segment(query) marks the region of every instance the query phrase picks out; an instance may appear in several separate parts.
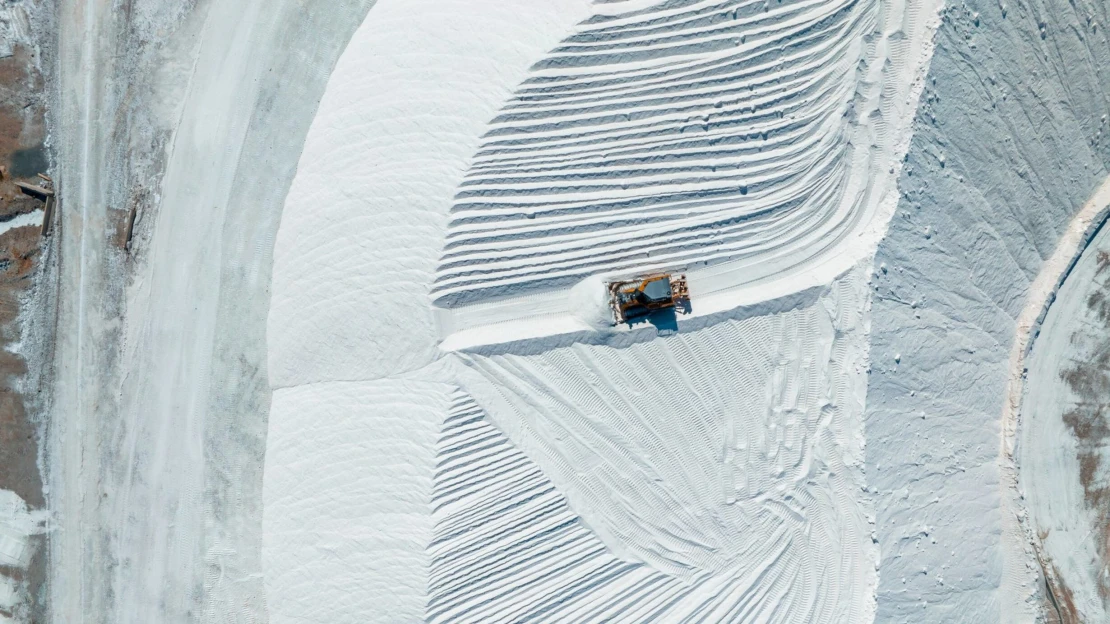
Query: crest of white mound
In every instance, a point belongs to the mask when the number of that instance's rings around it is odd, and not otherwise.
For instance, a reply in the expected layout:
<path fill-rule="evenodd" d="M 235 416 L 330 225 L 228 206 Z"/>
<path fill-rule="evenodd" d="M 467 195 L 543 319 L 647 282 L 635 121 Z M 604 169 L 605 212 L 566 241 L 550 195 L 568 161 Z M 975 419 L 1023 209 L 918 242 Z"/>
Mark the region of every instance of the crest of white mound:
<path fill-rule="evenodd" d="M 488 122 L 533 61 L 558 42 L 588 10 L 589 0 L 522 2 L 510 0 L 378 0 L 337 65 L 306 141 L 275 243 L 272 300 L 267 332 L 270 382 L 275 387 L 338 379 L 369 379 L 417 369 L 435 359 L 437 335 L 428 293 L 443 242 L 443 226 L 454 195 Z"/>
<path fill-rule="evenodd" d="M 446 237 L 431 290 L 445 351 L 575 331 L 579 311 L 564 309 L 568 291 L 587 275 L 681 271 L 689 276 L 693 316 L 712 314 L 827 284 L 873 251 L 897 200 L 896 184 L 928 55 L 921 10 L 903 3 L 849 0 L 764 2 L 685 0 L 607 3 L 537 62 L 488 125 L 453 198 Z"/>
<path fill-rule="evenodd" d="M 608 298 L 604 280 L 597 276 L 590 276 L 580 281 L 570 290 L 569 301 L 571 309 L 576 318 L 592 329 L 599 331 L 611 329 L 613 317 Z"/>
<path fill-rule="evenodd" d="M 438 306 L 455 307 L 510 294 L 569 286 L 586 274 L 672 268 L 694 269 L 740 260 L 747 266 L 734 281 L 746 282 L 813 265 L 858 243 L 850 235 L 866 229 L 894 176 L 888 175 L 909 118 L 909 89 L 917 56 L 890 58 L 886 41 L 871 48 L 864 39 L 878 28 L 903 41 L 900 2 L 888 8 L 895 24 L 881 24 L 877 1 L 760 2 L 732 1 L 659 2 L 651 7 L 612 5 L 610 14 L 591 17 L 539 62 L 490 124 L 455 197 L 447 239 L 432 292 Z M 868 252 L 864 244 L 853 255 L 859 259 Z"/>

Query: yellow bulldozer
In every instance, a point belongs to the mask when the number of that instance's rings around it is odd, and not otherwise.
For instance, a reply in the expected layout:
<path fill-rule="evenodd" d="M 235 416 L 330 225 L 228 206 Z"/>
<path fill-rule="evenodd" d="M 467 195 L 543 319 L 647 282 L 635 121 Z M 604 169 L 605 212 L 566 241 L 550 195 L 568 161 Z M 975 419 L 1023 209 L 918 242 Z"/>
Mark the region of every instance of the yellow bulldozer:
<path fill-rule="evenodd" d="M 626 280 L 611 281 L 606 284 L 610 295 L 610 304 L 616 324 L 647 315 L 658 310 L 671 309 L 677 306 L 687 307 L 689 302 L 689 293 L 685 275 L 673 275 L 669 273 L 658 273 Z"/>

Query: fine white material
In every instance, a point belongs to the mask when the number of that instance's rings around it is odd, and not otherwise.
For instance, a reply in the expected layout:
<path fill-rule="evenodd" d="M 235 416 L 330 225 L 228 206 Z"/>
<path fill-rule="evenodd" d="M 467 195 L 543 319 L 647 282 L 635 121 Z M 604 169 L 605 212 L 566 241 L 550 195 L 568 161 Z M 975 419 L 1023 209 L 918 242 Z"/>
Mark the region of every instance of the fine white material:
<path fill-rule="evenodd" d="M 306 143 L 298 175 L 291 188 L 276 243 L 272 303 L 268 326 L 270 380 L 274 393 L 266 462 L 263 553 L 271 623 L 298 622 L 309 616 L 325 621 L 413 621 L 423 614 L 428 565 L 424 550 L 431 541 L 430 497 L 436 431 L 427 427 L 446 418 L 447 402 L 433 416 L 423 390 L 392 399 L 393 413 L 376 411 L 387 400 L 365 385 L 309 384 L 328 380 L 375 379 L 419 368 L 438 356 L 433 317 L 427 293 L 442 243 L 443 214 L 487 123 L 530 65 L 585 16 L 586 0 L 552 2 L 381 0 L 353 38 L 335 70 Z M 372 540 L 339 554 L 317 548 L 293 535 L 314 523 L 317 513 L 359 519 L 351 527 L 332 526 L 333 540 Z M 367 496 L 384 505 L 392 491 L 426 501 L 422 519 L 409 507 L 402 516 L 385 513 L 376 524 L 357 515 L 368 510 Z M 335 482 L 336 451 L 381 477 L 371 484 L 344 481 L 360 477 L 346 472 Z M 380 436 L 391 446 L 411 450 L 405 462 L 369 464 L 388 449 L 370 441 Z M 388 545 L 376 530 L 399 532 L 387 564 L 373 547 Z M 348 430 L 355 443 L 337 450 L 336 442 Z M 377 584 L 375 591 L 362 588 L 363 576 Z M 337 404 L 343 407 L 323 418 L 321 410 Z M 393 380 L 380 380 L 375 388 L 392 388 Z M 287 523 L 294 509 L 299 521 Z"/>
<path fill-rule="evenodd" d="M 374 6 L 338 63 L 310 133 L 288 199 L 275 245 L 273 292 L 268 334 L 271 386 L 282 387 L 311 381 L 372 378 L 418 368 L 436 357 L 436 329 L 427 292 L 441 247 L 446 210 L 487 123 L 530 65 L 586 14 L 587 0 L 524 3 L 507 0 L 383 0 Z"/>
<path fill-rule="evenodd" d="M 872 253 L 897 203 L 895 184 L 911 133 L 913 116 L 929 58 L 938 2 L 802 2 L 767 4 L 745 2 L 661 4 L 651 10 L 588 20 L 538 63 L 491 124 L 456 197 L 433 290 L 444 349 L 451 350 L 588 330 L 564 296 L 553 295 L 589 273 L 611 276 L 667 269 L 688 273 L 694 316 L 708 315 L 826 284 Z"/>
<path fill-rule="evenodd" d="M 322 622 L 345 623 L 419 621 L 424 614 L 429 557 L 425 552 L 434 532 L 430 508 L 437 433 L 450 403 L 447 386 L 389 381 L 322 384 L 279 390 L 273 396 L 264 488 L 265 511 L 263 548 L 271 622 Z M 311 427 L 306 427 L 303 418 L 311 418 Z"/>
<path fill-rule="evenodd" d="M 838 281 L 820 298 L 786 311 L 725 320 L 708 328 L 619 347 L 575 345 L 532 354 L 464 357 L 463 384 L 518 447 L 537 463 L 607 548 L 623 561 L 641 563 L 691 588 L 678 592 L 660 621 L 838 622 L 868 621 L 874 612 L 875 559 L 861 467 L 863 447 L 862 415 L 866 378 L 865 303 L 868 291 L 859 270 Z M 556 551 L 532 559 L 536 568 L 556 568 L 564 553 Z"/>
<path fill-rule="evenodd" d="M 584 2 L 526 3 L 384 0 L 373 9 L 337 68 L 308 139 L 278 235 L 269 330 L 271 385 L 276 388 L 267 458 L 265 567 L 274 623 L 320 614 L 392 622 L 375 601 L 410 615 L 424 597 L 429 621 L 512 621 L 514 614 L 569 621 L 604 619 L 682 621 L 859 622 L 873 618 L 877 574 L 862 463 L 869 293 L 856 263 L 869 257 L 897 198 L 893 188 L 926 60 L 931 14 L 895 3 L 727 3 L 727 15 L 710 3 L 605 3 L 591 8 Z M 545 252 L 558 264 L 597 246 L 599 258 L 611 256 L 565 208 L 572 202 L 632 201 L 634 211 L 674 192 L 689 196 L 642 220 L 652 254 L 684 232 L 709 238 L 678 250 L 684 262 L 703 264 L 691 281 L 698 318 L 664 341 L 649 327 L 607 329 L 600 273 L 651 268 L 659 263 L 600 264 L 544 277 Z M 387 572 L 398 579 L 397 596 L 379 597 L 383 574 L 360 567 L 367 550 L 356 544 L 343 553 L 313 552 L 291 537 L 316 517 L 390 505 L 388 490 L 429 500 L 428 521 L 409 515 L 371 535 L 364 524 L 349 529 L 374 543 L 397 531 L 427 541 L 427 553 L 396 547 Z M 506 168 L 494 143 L 505 133 L 514 141 L 546 143 L 534 160 L 582 159 L 581 180 L 481 178 L 480 167 Z M 517 217 L 546 228 L 540 248 L 497 219 L 513 213 L 463 204 L 476 183 L 481 197 L 542 196 L 559 199 L 550 214 Z M 658 123 L 661 161 L 630 145 L 632 164 L 607 162 L 643 113 Z M 543 88 L 521 100 L 530 86 L 564 78 L 589 92 L 592 81 L 632 81 L 545 105 Z M 684 115 L 691 116 L 702 140 L 720 143 L 725 170 L 713 172 L 703 144 L 680 146 Z M 727 203 L 701 202 L 698 191 L 735 185 L 737 172 L 754 180 Z M 595 64 L 588 47 L 608 47 L 607 27 L 632 47 Z M 427 388 L 403 399 L 350 390 L 407 383 Z M 341 613 L 331 606 L 364 575 L 373 589 Z M 365 485 L 325 460 L 336 456 L 381 475 Z M 404 433 L 375 410 L 406 403 L 413 429 Z M 737 221 L 738 236 L 718 248 L 710 242 L 719 220 Z M 521 296 L 432 311 L 433 296 L 442 304 L 506 294 Z M 572 189 L 610 177 L 632 180 L 628 189 Z M 462 234 L 488 227 L 508 235 L 505 245 Z M 431 449 L 439 454 L 434 478 L 416 479 Z M 618 208 L 592 227 L 619 235 Z M 414 455 L 405 468 L 388 464 L 394 445 Z M 378 426 L 387 446 L 365 444 L 361 459 L 354 450 Z M 442 423 L 438 444 L 422 448 L 431 422 Z M 295 482 L 286 464 L 311 457 Z M 473 275 L 455 260 L 481 257 Z M 450 387 L 453 407 L 431 408 Z M 426 597 L 416 590 L 419 574 L 428 574 Z M 684 99 L 710 116 L 682 110 Z M 618 613 L 612 595 L 630 602 Z M 355 444 L 337 442 L 346 428 Z"/>

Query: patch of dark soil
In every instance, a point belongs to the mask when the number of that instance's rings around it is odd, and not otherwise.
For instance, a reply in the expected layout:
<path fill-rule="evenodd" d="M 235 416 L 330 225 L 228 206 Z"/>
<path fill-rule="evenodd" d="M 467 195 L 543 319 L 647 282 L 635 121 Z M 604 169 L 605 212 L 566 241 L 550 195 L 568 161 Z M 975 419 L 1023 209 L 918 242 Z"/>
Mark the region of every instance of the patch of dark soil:
<path fill-rule="evenodd" d="M 31 178 L 35 176 L 39 173 L 47 171 L 49 164 L 44 146 L 40 145 L 39 146 L 26 149 L 19 149 L 12 152 L 10 159 L 11 164 L 10 169 L 10 174 L 17 178 Z"/>
<path fill-rule="evenodd" d="M 29 412 L 31 403 L 20 392 L 20 382 L 27 377 L 27 366 L 21 355 L 9 349 L 22 340 L 20 322 L 21 306 L 32 285 L 40 255 L 39 227 L 29 226 L 9 230 L 0 235 L 0 488 L 11 490 L 22 498 L 32 510 L 45 508 L 41 476 L 38 469 L 39 427 L 37 417 Z M 43 202 L 22 194 L 14 182 L 19 181 L 41 184 L 37 173 L 48 173 L 50 156 L 44 145 L 46 136 L 44 83 L 35 47 L 13 42 L 13 55 L 0 59 L 0 174 L 0 223 L 43 207 Z M 45 620 L 46 535 L 33 536 L 30 565 L 24 570 L 8 569 L 4 575 L 16 582 L 20 594 L 30 600 L 16 605 L 18 621 L 40 622 Z"/>
<path fill-rule="evenodd" d="M 27 417 L 24 402 L 16 387 L 16 380 L 26 373 L 26 366 L 20 355 L 0 349 L 0 488 L 12 490 L 24 499 L 30 507 L 41 508 L 44 504 L 41 488 L 41 476 L 38 470 L 36 429 Z M 19 340 L 18 327 L 14 322 L 18 316 L 21 297 L 29 284 L 39 252 L 38 228 L 30 226 L 12 229 L 0 236 L 0 328 L 0 341 L 6 344 Z"/>
<path fill-rule="evenodd" d="M 1105 323 L 1110 320 L 1110 299 L 1108 299 L 1106 292 L 1099 290 L 1088 296 L 1087 304 L 1089 308 L 1095 311 L 1100 321 Z"/>

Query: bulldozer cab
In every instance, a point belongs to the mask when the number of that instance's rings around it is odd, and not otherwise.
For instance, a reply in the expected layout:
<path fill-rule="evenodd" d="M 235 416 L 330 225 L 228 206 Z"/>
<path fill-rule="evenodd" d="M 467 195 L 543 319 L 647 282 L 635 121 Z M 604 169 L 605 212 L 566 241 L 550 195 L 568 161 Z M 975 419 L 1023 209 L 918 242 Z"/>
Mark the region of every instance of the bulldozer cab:
<path fill-rule="evenodd" d="M 609 282 L 610 302 L 616 324 L 663 309 L 674 308 L 679 301 L 689 297 L 684 275 L 676 276 L 666 273 L 661 273 L 628 280 Z"/>

